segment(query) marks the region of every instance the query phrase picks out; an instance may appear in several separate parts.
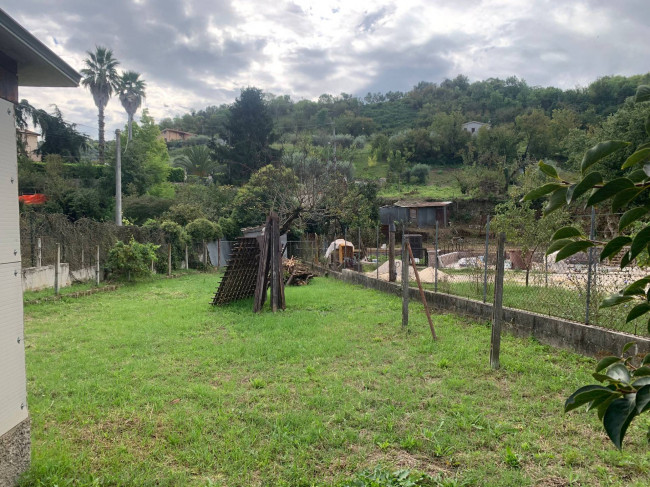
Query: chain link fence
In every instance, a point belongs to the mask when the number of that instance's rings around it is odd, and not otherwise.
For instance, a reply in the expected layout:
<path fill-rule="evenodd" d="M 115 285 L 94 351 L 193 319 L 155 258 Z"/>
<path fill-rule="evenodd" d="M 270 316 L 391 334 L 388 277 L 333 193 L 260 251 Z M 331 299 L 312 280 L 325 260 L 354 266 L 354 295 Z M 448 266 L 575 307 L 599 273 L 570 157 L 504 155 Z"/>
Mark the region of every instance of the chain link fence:
<path fill-rule="evenodd" d="M 645 275 L 644 270 L 634 265 L 621 269 L 619 256 L 601 263 L 598 258 L 601 249 L 596 247 L 586 252 L 582 252 L 560 262 L 555 262 L 555 255 L 545 256 L 546 244 L 542 243 L 524 255 L 517 245 L 506 242 L 503 305 L 509 307 L 575 321 L 642 336 L 649 336 L 646 321 L 637 319 L 626 324 L 626 316 L 635 303 L 608 308 L 600 307 L 604 298 Z M 462 236 L 452 229 L 447 228 L 436 231 L 406 230 L 418 266 L 420 279 L 426 289 L 493 303 L 496 262 L 496 236 L 488 231 L 478 236 Z M 335 269 L 349 268 L 375 278 L 389 280 L 388 227 L 353 229 L 342 235 L 309 235 L 301 241 L 289 242 L 287 246 L 287 256 L 327 265 Z M 355 247 L 340 261 L 337 251 L 325 257 L 328 246 L 337 239 L 344 239 Z M 401 280 L 401 229 L 397 227 L 395 253 L 397 271 L 396 282 Z M 581 227 L 587 236 L 591 230 L 591 215 L 581 215 L 574 218 L 572 224 Z M 596 236 L 611 238 L 612 230 L 604 225 L 599 233 L 597 226 L 610 215 L 600 215 L 594 223 Z M 410 281 L 416 280 L 411 268 Z"/>

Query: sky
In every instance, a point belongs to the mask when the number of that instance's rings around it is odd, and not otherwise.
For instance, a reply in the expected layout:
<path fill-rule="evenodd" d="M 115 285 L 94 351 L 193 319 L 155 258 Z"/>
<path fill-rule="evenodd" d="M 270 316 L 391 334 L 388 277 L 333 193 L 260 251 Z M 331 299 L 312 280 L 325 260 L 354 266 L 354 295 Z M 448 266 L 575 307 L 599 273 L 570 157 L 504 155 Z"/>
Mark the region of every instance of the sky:
<path fill-rule="evenodd" d="M 293 100 L 318 98 L 322 93 L 364 95 L 368 92 L 408 91 L 420 81 L 439 82 L 463 73 L 472 81 L 495 77 L 516 76 L 535 86 L 556 86 L 564 89 L 585 86 L 601 76 L 641 74 L 650 71 L 650 43 L 646 42 L 650 17 L 647 0 L 551 0 L 405 0 L 395 1 L 373 0 L 270 1 L 256 0 L 3 0 L 3 9 L 75 69 L 81 69 L 87 51 L 99 45 L 111 48 L 122 69 L 139 71 L 147 83 L 147 97 L 144 105 L 157 120 L 210 106 L 233 102 L 243 87 L 254 86 L 277 95 L 290 94 Z M 35 106 L 46 109 L 56 103 L 67 120 L 78 124 L 78 128 L 96 138 L 97 112 L 89 92 L 83 88 L 24 88 L 18 94 Z M 124 125 L 127 117 L 117 98 L 112 98 L 106 110 L 107 134 Z"/>

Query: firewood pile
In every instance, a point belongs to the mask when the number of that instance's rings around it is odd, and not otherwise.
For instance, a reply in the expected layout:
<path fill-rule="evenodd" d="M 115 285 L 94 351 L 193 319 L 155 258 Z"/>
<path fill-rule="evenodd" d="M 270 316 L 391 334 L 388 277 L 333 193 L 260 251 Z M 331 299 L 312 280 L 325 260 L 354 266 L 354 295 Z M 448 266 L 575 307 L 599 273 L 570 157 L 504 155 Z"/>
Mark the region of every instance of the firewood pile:
<path fill-rule="evenodd" d="M 289 259 L 283 259 L 283 268 L 285 279 L 285 286 L 292 285 L 305 285 L 309 283 L 309 281 L 314 275 L 310 267 L 293 257 Z"/>

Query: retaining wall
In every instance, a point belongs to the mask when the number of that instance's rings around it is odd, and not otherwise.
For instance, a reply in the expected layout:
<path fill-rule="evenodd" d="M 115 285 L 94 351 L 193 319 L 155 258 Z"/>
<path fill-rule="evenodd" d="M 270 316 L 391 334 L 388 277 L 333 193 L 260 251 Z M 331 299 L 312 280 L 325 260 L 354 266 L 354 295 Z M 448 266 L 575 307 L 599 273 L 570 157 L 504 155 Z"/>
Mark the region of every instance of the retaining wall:
<path fill-rule="evenodd" d="M 54 287 L 55 272 L 54 265 L 46 265 L 48 266 L 22 268 L 22 283 L 23 291 L 31 290 L 32 291 Z M 75 281 L 90 281 L 95 279 L 95 267 L 87 267 L 74 271 L 70 271 L 68 263 L 60 263 L 60 287 L 66 287 L 71 285 Z"/>
<path fill-rule="evenodd" d="M 519 337 L 534 337 L 541 343 L 559 348 L 568 349 L 589 356 L 618 355 L 625 344 L 633 341 L 637 344 L 629 352 L 640 354 L 650 353 L 650 338 L 641 337 L 630 334 L 517 309 L 503 307 L 504 329 Z M 436 309 L 450 311 L 469 316 L 475 319 L 491 321 L 493 312 L 492 304 L 452 295 L 425 290 L 425 297 L 430 306 Z M 322 273 L 346 282 L 401 296 L 401 285 L 376 279 L 350 270 L 338 272 L 315 266 Z M 410 299 L 420 301 L 419 289 L 411 287 L 409 291 Z"/>

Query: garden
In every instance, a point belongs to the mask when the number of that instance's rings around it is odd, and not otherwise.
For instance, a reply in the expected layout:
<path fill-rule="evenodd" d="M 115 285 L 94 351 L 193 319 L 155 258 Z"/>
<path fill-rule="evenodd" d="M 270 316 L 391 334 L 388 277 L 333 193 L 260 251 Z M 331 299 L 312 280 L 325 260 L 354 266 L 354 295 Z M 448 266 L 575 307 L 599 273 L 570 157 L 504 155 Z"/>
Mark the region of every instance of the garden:
<path fill-rule="evenodd" d="M 491 371 L 488 361 L 491 327 L 449 314 L 433 315 L 440 340 L 432 342 L 422 306 L 413 302 L 409 330 L 401 330 L 401 299 L 326 278 L 316 278 L 308 286 L 286 287 L 286 312 L 251 314 L 251 299 L 214 309 L 208 303 L 220 280 L 217 273 L 192 273 L 172 279 L 155 278 L 124 285 L 114 291 L 77 298 L 62 296 L 58 301 L 28 301 L 25 310 L 27 367 L 33 446 L 32 467 L 22 479 L 22 486 L 59 485 L 229 485 L 338 485 L 490 485 L 513 486 L 607 485 L 646 486 L 650 477 L 650 458 L 646 435 L 649 418 L 640 418 L 629 427 L 621 452 L 613 447 L 596 416 L 579 411 L 563 414 L 564 400 L 580 385 L 589 382 L 596 360 L 505 335 L 501 347 L 501 370 Z"/>

